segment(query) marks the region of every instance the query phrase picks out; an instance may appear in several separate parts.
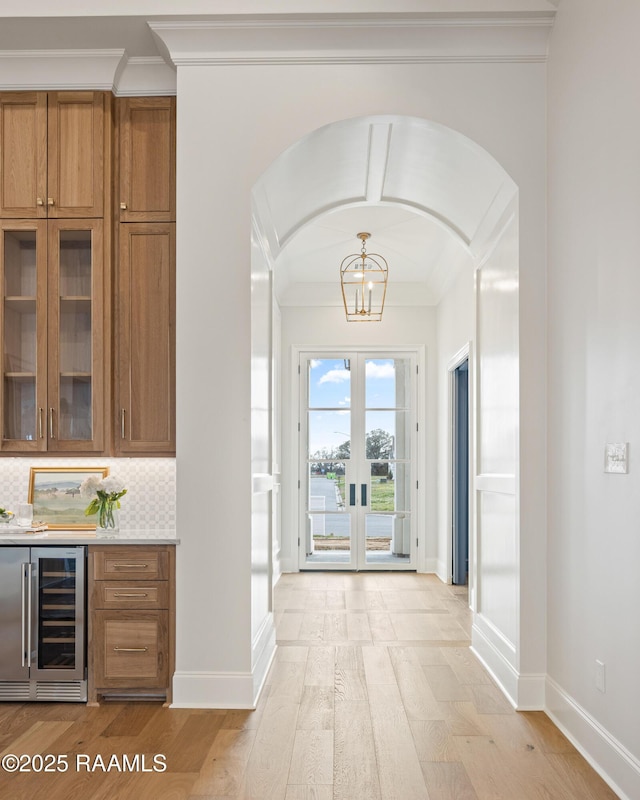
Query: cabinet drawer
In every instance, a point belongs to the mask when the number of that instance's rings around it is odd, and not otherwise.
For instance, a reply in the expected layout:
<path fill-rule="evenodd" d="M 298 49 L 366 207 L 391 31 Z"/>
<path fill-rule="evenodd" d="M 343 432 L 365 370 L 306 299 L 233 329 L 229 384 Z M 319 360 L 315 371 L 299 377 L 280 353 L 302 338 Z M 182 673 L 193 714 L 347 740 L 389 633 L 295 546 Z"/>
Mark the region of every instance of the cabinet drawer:
<path fill-rule="evenodd" d="M 95 616 L 95 623 L 98 645 L 95 663 L 95 682 L 98 687 L 165 688 L 168 681 L 168 613 L 164 611 L 116 611 L 96 611 Z"/>
<path fill-rule="evenodd" d="M 98 581 L 93 583 L 93 590 L 91 602 L 94 609 L 168 609 L 169 598 L 168 581 Z"/>
<path fill-rule="evenodd" d="M 101 551 L 94 551 L 94 564 L 93 577 L 97 582 L 108 579 L 125 580 L 166 580 L 168 576 L 168 554 L 166 549 L 131 546 L 120 548 L 113 546 Z"/>

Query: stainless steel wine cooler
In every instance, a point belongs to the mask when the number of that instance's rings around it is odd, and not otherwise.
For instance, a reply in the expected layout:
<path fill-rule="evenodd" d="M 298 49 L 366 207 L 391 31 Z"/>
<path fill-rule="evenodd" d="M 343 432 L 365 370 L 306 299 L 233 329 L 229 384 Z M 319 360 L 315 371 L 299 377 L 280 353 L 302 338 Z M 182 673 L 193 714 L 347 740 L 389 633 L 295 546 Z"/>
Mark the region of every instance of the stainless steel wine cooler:
<path fill-rule="evenodd" d="M 87 701 L 85 644 L 85 547 L 0 547 L 0 701 Z"/>

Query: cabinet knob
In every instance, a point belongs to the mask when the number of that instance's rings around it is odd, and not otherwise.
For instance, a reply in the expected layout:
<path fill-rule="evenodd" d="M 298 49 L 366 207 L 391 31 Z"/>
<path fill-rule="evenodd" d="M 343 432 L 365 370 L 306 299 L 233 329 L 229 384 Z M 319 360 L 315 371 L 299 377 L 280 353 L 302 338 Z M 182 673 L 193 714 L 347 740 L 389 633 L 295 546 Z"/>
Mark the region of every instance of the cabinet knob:
<path fill-rule="evenodd" d="M 47 201 L 48 206 L 54 206 L 54 199 L 50 197 L 49 197 Z"/>
<path fill-rule="evenodd" d="M 120 210 L 127 210 L 127 205 L 125 202 L 121 202 L 120 205 Z"/>
<path fill-rule="evenodd" d="M 44 202 L 43 198 L 39 197 L 37 197 L 36 202 L 37 206 L 44 206 Z"/>

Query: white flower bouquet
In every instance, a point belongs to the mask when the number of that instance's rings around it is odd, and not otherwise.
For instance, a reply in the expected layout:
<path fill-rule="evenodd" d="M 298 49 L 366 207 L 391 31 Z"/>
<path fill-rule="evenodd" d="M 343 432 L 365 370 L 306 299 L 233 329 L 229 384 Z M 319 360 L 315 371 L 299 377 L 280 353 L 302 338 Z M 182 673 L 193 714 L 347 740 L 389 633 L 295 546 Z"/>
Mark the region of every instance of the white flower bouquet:
<path fill-rule="evenodd" d="M 122 481 L 117 476 L 107 476 L 101 479 L 93 475 L 86 478 L 80 486 L 81 497 L 92 498 L 85 510 L 85 516 L 97 515 L 97 526 L 104 529 L 117 527 L 115 509 L 121 508 L 120 499 L 127 491 Z"/>

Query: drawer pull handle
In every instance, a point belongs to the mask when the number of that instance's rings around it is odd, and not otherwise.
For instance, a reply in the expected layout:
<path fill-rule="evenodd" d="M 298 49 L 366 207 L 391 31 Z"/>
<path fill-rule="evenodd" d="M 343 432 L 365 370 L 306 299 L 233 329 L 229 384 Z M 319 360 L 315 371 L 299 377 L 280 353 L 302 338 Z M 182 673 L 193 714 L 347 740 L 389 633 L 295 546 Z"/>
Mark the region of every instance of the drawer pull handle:
<path fill-rule="evenodd" d="M 145 592 L 141 593 L 130 593 L 118 592 L 114 592 L 114 597 L 137 598 L 143 597 L 147 597 L 148 593 Z"/>
<path fill-rule="evenodd" d="M 147 647 L 141 648 L 127 648 L 115 647 L 112 649 L 116 652 L 140 652 L 140 653 L 149 651 Z"/>
<path fill-rule="evenodd" d="M 125 564 L 116 564 L 112 564 L 114 568 L 147 568 L 149 565 L 145 563 Z"/>

